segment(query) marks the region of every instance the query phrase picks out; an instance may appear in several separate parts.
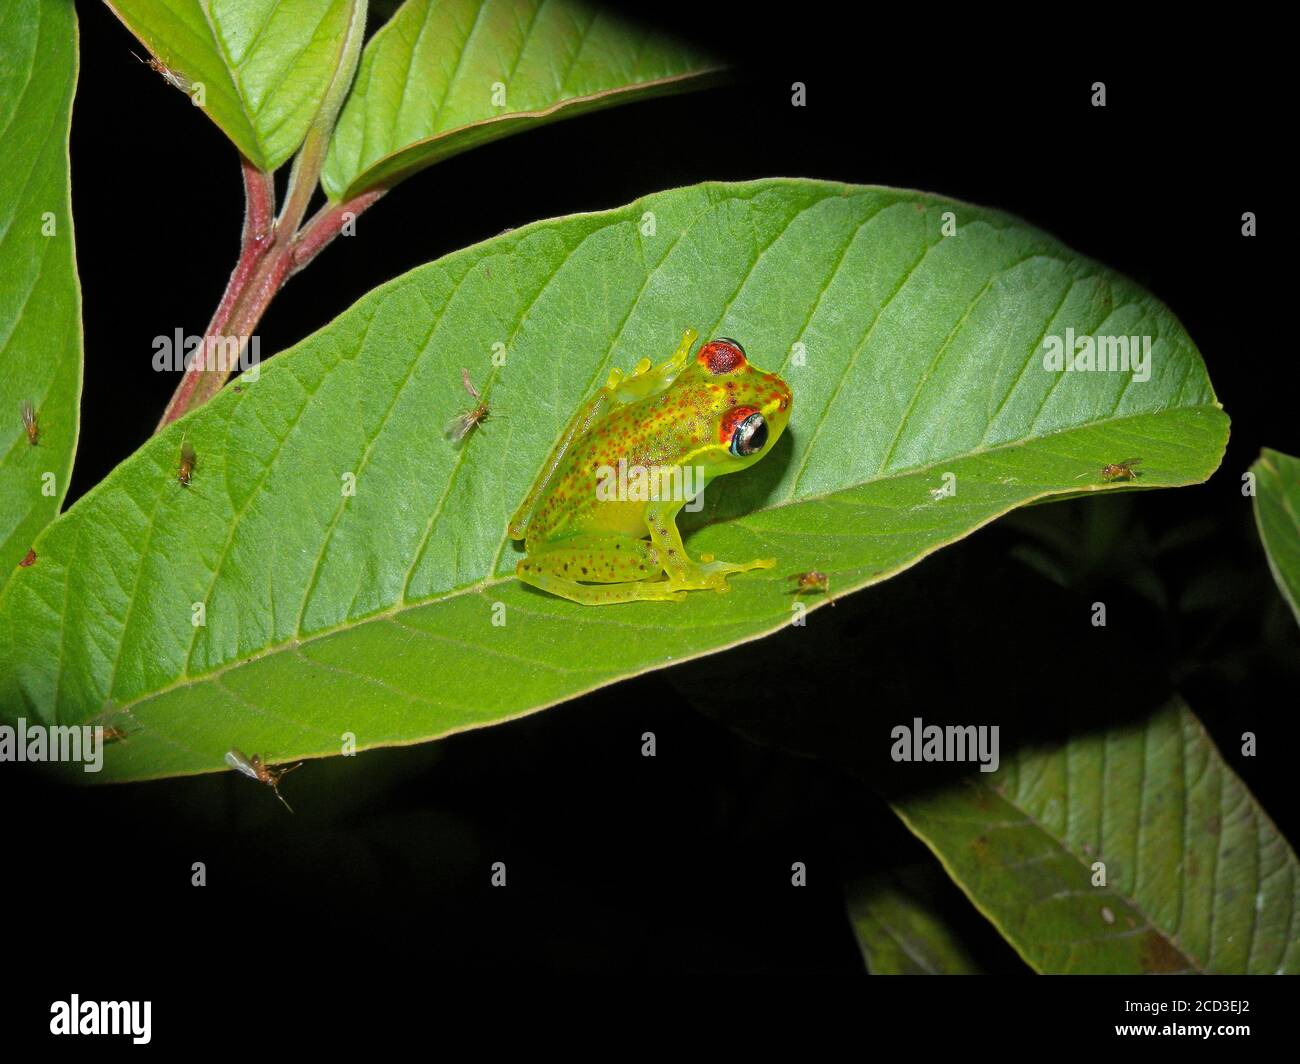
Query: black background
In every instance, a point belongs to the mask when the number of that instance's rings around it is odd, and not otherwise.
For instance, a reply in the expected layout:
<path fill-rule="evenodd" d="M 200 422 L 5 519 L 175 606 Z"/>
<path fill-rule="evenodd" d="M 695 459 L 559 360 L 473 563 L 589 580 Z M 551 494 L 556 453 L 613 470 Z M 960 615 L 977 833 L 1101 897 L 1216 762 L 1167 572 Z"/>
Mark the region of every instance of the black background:
<path fill-rule="evenodd" d="M 399 972 L 834 973 L 864 972 L 843 905 L 844 882 L 866 872 L 930 859 L 881 802 L 890 727 L 913 717 L 1022 725 L 1021 736 L 1071 715 L 1097 724 L 1139 716 L 1179 689 L 1289 838 L 1300 834 L 1289 771 L 1297 737 L 1295 627 L 1266 569 L 1239 478 L 1264 445 L 1296 452 L 1291 341 L 1275 325 L 1275 247 L 1284 208 L 1274 187 L 1283 123 L 1269 41 L 1241 45 L 1230 29 L 1082 14 L 1024 29 L 1019 16 L 944 15 L 929 9 L 853 22 L 832 6 L 654 5 L 654 20 L 730 57 L 738 75 L 722 88 L 631 105 L 513 137 L 449 160 L 398 187 L 280 294 L 260 326 L 263 353 L 280 350 L 325 324 L 375 285 L 443 254 L 538 218 L 621 205 L 648 192 L 709 179 L 803 176 L 918 188 L 1012 211 L 1147 286 L 1172 308 L 1199 347 L 1234 426 L 1224 466 L 1206 486 L 1041 507 L 976 534 L 893 580 L 810 615 L 818 640 L 788 634 L 581 698 L 533 717 L 433 744 L 311 764 L 284 783 L 296 816 L 234 774 L 69 792 L 11 766 L 0 778 L 8 819 L 5 901 L 86 922 L 52 925 L 27 962 L 44 975 L 81 971 L 138 979 L 142 997 L 202 986 L 338 987 Z M 235 154 L 218 129 L 130 54 L 142 49 L 99 3 L 80 2 L 82 66 L 72 132 L 73 199 L 87 344 L 82 429 L 70 503 L 148 438 L 175 382 L 149 368 L 155 334 L 203 331 L 236 256 L 243 203 Z M 1022 561 L 1036 522 L 1059 522 L 1082 544 L 1064 588 Z M 947 907 L 990 972 L 1029 970 L 951 886 Z M 1093 600 L 1107 600 L 1112 623 L 1100 636 L 1085 621 Z M 1234 757 L 1242 730 L 1261 735 L 1259 758 Z M 88 939 L 130 944 L 88 959 L 79 948 Z M 509 888 L 488 887 L 488 865 L 507 862 Z M 1244 210 L 1258 213 L 1261 236 L 1241 237 Z M 809 886 L 788 885 L 794 860 L 808 863 Z M 190 887 L 191 862 L 206 862 L 208 887 Z M 657 733 L 658 757 L 640 757 L 642 732 Z M 789 105 L 793 81 L 807 83 L 807 107 Z M 1107 83 L 1108 107 L 1089 105 L 1095 80 Z M 844 749 L 872 749 L 870 763 L 853 764 Z"/>

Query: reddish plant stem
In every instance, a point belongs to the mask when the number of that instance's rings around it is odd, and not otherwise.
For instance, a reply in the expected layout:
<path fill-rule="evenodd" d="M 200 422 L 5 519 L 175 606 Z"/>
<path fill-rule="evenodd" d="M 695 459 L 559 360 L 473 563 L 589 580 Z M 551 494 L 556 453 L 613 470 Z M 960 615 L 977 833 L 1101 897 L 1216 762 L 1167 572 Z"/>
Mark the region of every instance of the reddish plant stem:
<path fill-rule="evenodd" d="M 273 177 L 242 161 L 247 202 L 240 256 L 220 303 L 204 335 L 204 345 L 187 368 L 155 431 L 202 405 L 222 389 L 233 367 L 207 369 L 204 357 L 213 347 L 210 342 L 227 337 L 240 337 L 240 355 L 268 307 L 288 278 L 311 262 L 347 225 L 385 193 L 386 189 L 371 190 L 343 203 L 324 205 L 301 229 L 297 228 L 305 209 L 305 195 L 300 188 L 292 188 L 280 219 L 274 219 L 275 202 Z"/>
<path fill-rule="evenodd" d="M 341 232 L 346 225 L 380 198 L 388 190 L 380 188 L 359 195 L 351 200 L 337 204 L 327 204 L 302 227 L 296 240 L 290 276 L 299 271 L 311 261 Z"/>
<path fill-rule="evenodd" d="M 207 399 L 197 397 L 203 387 L 205 374 L 202 365 L 202 357 L 208 337 L 225 335 L 230 318 L 242 293 L 268 249 L 272 238 L 275 195 L 273 176 L 258 169 L 241 155 L 241 166 L 246 198 L 246 206 L 240 254 L 220 302 L 204 334 L 205 346 L 197 355 L 194 366 L 187 368 L 160 421 L 156 431 Z"/>

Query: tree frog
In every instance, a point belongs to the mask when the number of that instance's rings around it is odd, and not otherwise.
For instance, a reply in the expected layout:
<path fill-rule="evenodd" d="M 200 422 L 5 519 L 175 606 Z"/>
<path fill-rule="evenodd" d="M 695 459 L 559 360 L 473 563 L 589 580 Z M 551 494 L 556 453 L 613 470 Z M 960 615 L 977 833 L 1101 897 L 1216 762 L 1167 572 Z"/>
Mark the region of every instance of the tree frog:
<path fill-rule="evenodd" d="M 775 566 L 774 558 L 731 564 L 703 554 L 697 563 L 687 555 L 674 522 L 680 510 L 698 498 L 708 480 L 748 468 L 770 452 L 789 422 L 792 391 L 780 377 L 752 366 L 740 344 L 729 338 L 712 339 L 690 359 L 697 333 L 689 329 L 672 357 L 656 367 L 645 357 L 626 378 L 618 367 L 611 370 L 606 383 L 572 417 L 507 528 L 512 539 L 524 539 L 526 555 L 515 568 L 519 580 L 583 605 L 594 605 L 637 600 L 683 600 L 688 589 L 728 590 L 727 574 Z"/>

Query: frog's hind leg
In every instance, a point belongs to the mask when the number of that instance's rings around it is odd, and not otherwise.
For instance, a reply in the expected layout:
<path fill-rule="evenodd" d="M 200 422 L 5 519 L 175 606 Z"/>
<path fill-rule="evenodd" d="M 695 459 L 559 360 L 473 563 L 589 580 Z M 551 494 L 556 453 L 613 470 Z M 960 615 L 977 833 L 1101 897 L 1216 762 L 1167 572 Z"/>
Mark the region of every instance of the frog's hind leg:
<path fill-rule="evenodd" d="M 623 536 L 575 536 L 544 548 L 520 561 L 516 568 L 516 575 L 521 581 L 574 602 L 591 605 L 640 600 L 681 600 L 685 592 L 669 590 L 665 580 L 657 579 L 664 571 L 657 552 L 647 540 Z"/>
<path fill-rule="evenodd" d="M 694 590 L 711 589 L 721 592 L 728 591 L 727 575 L 758 569 L 769 569 L 775 567 L 776 559 L 757 559 L 747 562 L 737 563 L 714 560 L 713 555 L 702 555 L 699 562 L 692 561 L 686 551 L 675 523 L 677 513 L 681 508 L 681 502 L 663 505 L 653 504 L 646 510 L 646 519 L 651 538 L 651 544 L 661 558 L 668 585 L 675 590 Z"/>

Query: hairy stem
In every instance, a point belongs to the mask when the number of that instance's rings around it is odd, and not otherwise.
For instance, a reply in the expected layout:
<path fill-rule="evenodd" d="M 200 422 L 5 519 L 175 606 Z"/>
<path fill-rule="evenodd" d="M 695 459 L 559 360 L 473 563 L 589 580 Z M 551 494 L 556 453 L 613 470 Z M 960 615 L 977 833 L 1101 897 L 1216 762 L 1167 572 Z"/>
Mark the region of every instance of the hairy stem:
<path fill-rule="evenodd" d="M 194 365 L 187 368 L 158 425 L 159 429 L 210 398 L 208 374 L 203 368 L 202 354 L 208 350 L 207 338 L 226 335 L 235 306 L 270 248 L 273 238 L 275 195 L 273 176 L 258 169 L 249 161 L 241 156 L 241 167 L 245 189 L 246 205 L 240 253 L 221 300 L 204 334 L 205 347 L 196 354 Z M 218 390 L 224 379 L 216 384 Z"/>
<path fill-rule="evenodd" d="M 348 201 L 323 206 L 300 231 L 296 240 L 290 272 L 290 276 L 307 265 L 337 236 L 348 228 L 355 218 L 380 198 L 388 189 L 380 188 L 363 193 Z"/>

